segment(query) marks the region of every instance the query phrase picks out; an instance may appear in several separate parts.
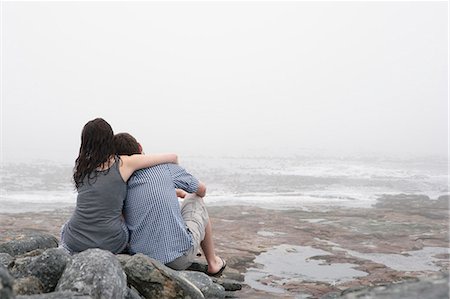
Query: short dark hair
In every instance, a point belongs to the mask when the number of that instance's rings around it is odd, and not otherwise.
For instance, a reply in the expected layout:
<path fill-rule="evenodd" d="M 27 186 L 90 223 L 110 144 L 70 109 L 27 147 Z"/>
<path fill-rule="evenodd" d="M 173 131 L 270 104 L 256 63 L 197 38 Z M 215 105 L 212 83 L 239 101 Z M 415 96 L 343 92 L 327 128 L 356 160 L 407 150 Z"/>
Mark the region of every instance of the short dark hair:
<path fill-rule="evenodd" d="M 141 149 L 138 142 L 137 141 L 134 137 L 127 133 L 119 133 L 114 136 L 114 143 L 117 155 L 126 155 L 141 154 Z"/>

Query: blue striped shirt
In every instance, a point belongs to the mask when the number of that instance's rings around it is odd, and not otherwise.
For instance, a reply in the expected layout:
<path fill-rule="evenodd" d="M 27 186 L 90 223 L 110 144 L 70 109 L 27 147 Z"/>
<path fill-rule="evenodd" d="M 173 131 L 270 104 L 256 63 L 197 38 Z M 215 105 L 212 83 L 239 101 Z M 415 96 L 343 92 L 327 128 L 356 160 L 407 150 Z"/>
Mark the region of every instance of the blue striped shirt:
<path fill-rule="evenodd" d="M 178 197 L 177 199 L 175 188 L 182 189 L 189 193 L 197 192 L 199 185 L 199 181 L 184 169 L 176 164 L 163 164 L 139 170 L 135 172 L 128 182 L 127 196 L 124 206 L 124 217 L 130 233 L 130 254 L 143 253 L 165 264 L 174 260 L 184 254 L 193 245 L 191 236 L 182 217 Z"/>

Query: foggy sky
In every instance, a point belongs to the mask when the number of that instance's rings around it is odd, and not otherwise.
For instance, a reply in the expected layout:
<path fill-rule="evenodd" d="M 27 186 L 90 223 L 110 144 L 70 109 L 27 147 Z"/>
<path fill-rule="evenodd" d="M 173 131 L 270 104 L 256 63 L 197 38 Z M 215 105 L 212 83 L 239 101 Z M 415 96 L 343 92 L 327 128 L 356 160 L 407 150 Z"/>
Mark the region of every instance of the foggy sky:
<path fill-rule="evenodd" d="M 142 143 L 146 152 L 175 152 L 181 155 L 292 155 L 303 151 L 356 154 L 374 153 L 400 155 L 446 155 L 448 136 L 448 3 L 444 2 L 211 2 L 134 2 L 2 2 L 2 50 L 1 155 L 4 162 L 38 159 L 72 162 L 78 153 L 81 131 L 86 122 L 96 117 L 102 117 L 110 123 L 115 132 L 130 132 Z"/>

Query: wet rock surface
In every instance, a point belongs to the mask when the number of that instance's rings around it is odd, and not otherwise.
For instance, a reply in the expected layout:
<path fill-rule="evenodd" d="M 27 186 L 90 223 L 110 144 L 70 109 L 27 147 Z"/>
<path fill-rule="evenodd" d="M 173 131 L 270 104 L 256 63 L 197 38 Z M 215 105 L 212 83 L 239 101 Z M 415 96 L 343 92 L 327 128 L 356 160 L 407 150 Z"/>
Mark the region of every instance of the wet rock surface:
<path fill-rule="evenodd" d="M 449 298 L 449 276 L 447 272 L 443 274 L 437 274 L 427 277 L 423 277 L 395 284 L 383 285 L 374 287 L 351 290 L 340 293 L 334 293 L 325 295 L 320 299 L 355 299 L 359 298 L 372 299 L 420 299 L 424 298 L 443 299 Z"/>
<path fill-rule="evenodd" d="M 230 268 L 244 274 L 246 285 L 238 293 L 242 298 L 264 297 L 269 295 L 273 298 L 292 298 L 296 296 L 302 296 L 306 298 L 319 298 L 330 292 L 340 292 L 348 289 L 390 284 L 450 270 L 448 226 L 449 222 L 448 195 L 432 200 L 425 196 L 399 195 L 397 196 L 383 196 L 373 208 L 350 208 L 327 206 L 322 205 L 306 207 L 302 210 L 266 210 L 253 207 L 227 208 L 210 208 L 210 214 L 213 218 L 213 228 L 216 233 L 218 254 L 226 258 Z M 327 266 L 346 264 L 366 275 L 347 279 L 326 280 L 321 277 Z M 258 258 L 263 254 L 272 252 L 282 244 L 286 245 L 282 255 L 272 255 L 271 259 L 280 267 L 280 258 L 284 255 L 291 257 L 289 264 L 279 271 L 289 274 L 279 275 L 270 274 L 270 263 L 258 264 Z M 301 261 L 295 259 L 297 247 L 326 251 Z M 320 262 L 314 267 L 318 275 L 307 275 L 307 271 L 297 265 L 307 262 L 310 271 L 314 261 Z M 251 280 L 252 272 L 263 273 L 256 282 Z"/>
<path fill-rule="evenodd" d="M 320 298 L 324 296 L 340 296 L 349 295 L 350 291 L 395 285 L 421 277 L 447 272 L 450 268 L 448 226 L 449 221 L 448 196 L 443 196 L 438 199 L 430 199 L 426 196 L 408 195 L 382 196 L 372 208 L 348 208 L 322 204 L 295 210 L 269 210 L 250 206 L 210 207 L 209 212 L 213 227 L 215 242 L 218 254 L 227 260 L 228 267 L 221 278 L 213 281 L 223 286 L 227 291 L 226 280 L 232 280 L 227 289 L 232 289 L 233 282 L 237 282 L 233 296 L 241 298 Z M 61 210 L 57 213 L 51 212 L 0 215 L 0 242 L 7 242 L 32 232 L 44 232 L 58 237 L 61 225 L 69 218 L 72 210 Z M 364 275 L 347 278 L 321 277 L 328 267 L 344 265 Z M 290 262 L 283 270 L 284 265 L 276 264 L 280 273 L 269 273 L 271 259 L 279 259 L 280 255 L 287 257 Z M 317 270 L 319 274 L 305 273 L 303 268 L 297 266 L 301 263 L 308 263 L 310 270 Z M 312 255 L 306 258 L 300 255 L 298 250 L 310 250 Z M 124 267 L 130 256 L 117 257 Z M 12 263 L 7 256 L 0 256 L 0 260 L 7 264 Z M 198 271 L 202 271 L 203 258 L 198 258 Z"/>

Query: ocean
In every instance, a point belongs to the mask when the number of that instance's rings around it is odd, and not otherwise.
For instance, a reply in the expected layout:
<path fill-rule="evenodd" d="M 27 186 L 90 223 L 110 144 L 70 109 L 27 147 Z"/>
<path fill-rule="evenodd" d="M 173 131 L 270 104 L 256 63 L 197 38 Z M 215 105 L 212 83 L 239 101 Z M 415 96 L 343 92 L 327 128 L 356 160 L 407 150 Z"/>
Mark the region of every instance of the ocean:
<path fill-rule="evenodd" d="M 206 201 L 209 206 L 248 205 L 271 209 L 301 209 L 316 205 L 341 205 L 353 207 L 370 207 L 382 194 L 420 194 L 435 199 L 442 195 L 449 194 L 448 175 L 448 161 L 444 158 L 420 158 L 408 159 L 353 157 L 334 157 L 302 156 L 277 158 L 271 157 L 214 157 L 180 157 L 180 164 L 198 178 L 206 183 L 208 190 Z M 38 161 L 33 163 L 3 163 L 0 172 L 0 213 L 14 213 L 43 211 L 75 206 L 76 194 L 72 181 L 72 171 L 73 165 L 61 164 L 49 161 Z"/>

